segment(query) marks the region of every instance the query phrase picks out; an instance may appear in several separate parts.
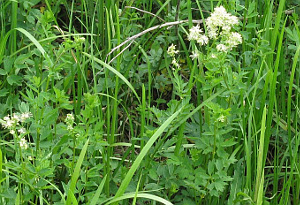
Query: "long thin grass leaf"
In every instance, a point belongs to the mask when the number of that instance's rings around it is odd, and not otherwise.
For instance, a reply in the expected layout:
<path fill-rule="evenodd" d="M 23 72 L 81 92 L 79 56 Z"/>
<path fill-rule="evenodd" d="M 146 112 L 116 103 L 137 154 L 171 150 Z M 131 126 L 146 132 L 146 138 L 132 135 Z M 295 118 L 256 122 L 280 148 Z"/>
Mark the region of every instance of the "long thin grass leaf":
<path fill-rule="evenodd" d="M 45 57 L 46 53 L 46 52 L 39 42 L 32 36 L 29 32 L 22 28 L 17 28 L 15 29 L 22 33 L 27 37 L 28 37 L 31 42 L 35 45 L 44 57 Z"/>
<path fill-rule="evenodd" d="M 257 203 L 255 204 L 260 205 L 264 204 L 263 203 L 264 197 L 264 193 L 263 195 L 264 191 L 264 171 L 262 171 L 261 180 L 259 184 L 258 194 Z"/>
<path fill-rule="evenodd" d="M 30 34 L 29 32 L 22 28 L 14 28 L 17 30 L 22 33 L 27 37 L 28 37 L 30 41 L 34 44 L 41 53 L 46 60 L 48 60 L 52 67 L 53 63 L 44 49 L 41 45 L 35 38 L 35 37 Z"/>
<path fill-rule="evenodd" d="M 264 172 L 263 168 L 264 164 L 265 164 L 263 160 L 264 148 L 265 128 L 266 130 L 265 124 L 266 126 L 266 116 L 267 110 L 265 105 L 263 112 L 262 120 L 261 125 L 261 131 L 259 148 L 258 153 L 257 166 L 256 181 L 256 185 L 254 197 L 254 201 L 257 201 L 258 204 L 262 204 L 262 202 L 260 203 L 258 203 L 258 199 L 262 199 L 264 197 L 260 196 L 259 195 L 259 194 L 263 194 L 261 188 L 261 183 L 263 180 L 262 178 L 264 174 L 262 173 Z"/>
<path fill-rule="evenodd" d="M 274 51 L 276 43 L 278 33 L 281 20 L 282 14 L 284 14 L 283 10 L 285 5 L 286 0 L 280 0 L 277 12 L 276 18 L 275 25 L 272 36 L 271 41 L 271 46 Z"/>
<path fill-rule="evenodd" d="M 292 92 L 294 79 L 296 68 L 298 61 L 300 50 L 300 46 L 298 46 L 298 47 L 295 54 L 293 61 L 292 70 L 290 76 L 289 87 L 288 92 L 288 96 L 287 101 L 288 99 L 287 106 L 287 122 L 288 130 L 289 142 L 291 142 L 291 112 L 292 96 Z"/>
<path fill-rule="evenodd" d="M 95 205 L 97 204 L 97 200 L 98 200 L 101 193 L 103 189 L 107 176 L 105 176 L 102 180 L 98 188 L 97 189 L 97 190 L 91 201 L 89 205 Z"/>
<path fill-rule="evenodd" d="M 2 164 L 3 166 L 2 157 L 2 151 L 0 148 L 0 191 L 2 187 Z"/>
<path fill-rule="evenodd" d="M 181 109 L 180 109 L 167 119 L 158 129 L 149 140 L 141 151 L 132 165 L 130 169 L 126 175 L 119 188 L 115 196 L 115 198 L 117 198 L 123 195 L 127 188 L 133 176 L 133 175 L 141 163 L 143 159 L 146 155 L 152 146 L 158 138 L 163 132 L 177 116 L 181 111 Z"/>
<path fill-rule="evenodd" d="M 80 154 L 74 170 L 73 174 L 71 178 L 71 181 L 68 193 L 68 195 L 66 203 L 67 205 L 71 205 L 72 197 L 73 193 L 74 193 L 78 177 L 79 177 L 82 163 L 83 163 L 84 157 L 86 153 L 89 141 L 89 138 L 83 147 Z"/>
<path fill-rule="evenodd" d="M 4 37 L 0 39 L 0 63 L 1 65 L 4 55 L 4 53 L 6 49 L 6 44 L 10 35 L 12 32 L 12 30 L 10 30 L 10 31 L 6 33 Z"/>
<path fill-rule="evenodd" d="M 92 59 L 96 62 L 100 64 L 111 71 L 112 72 L 116 74 L 119 78 L 123 80 L 126 84 L 133 92 L 137 98 L 140 103 L 141 101 L 137 93 L 132 85 L 122 74 L 112 67 L 101 60 L 95 57 L 90 55 L 90 54 L 83 52 L 83 54 Z"/>
<path fill-rule="evenodd" d="M 166 205 L 173 205 L 172 203 L 162 198 L 151 194 L 143 193 L 138 193 L 137 196 L 137 198 L 144 198 L 159 202 Z M 112 204 L 112 203 L 120 201 L 126 199 L 134 198 L 136 194 L 135 192 L 133 193 L 128 193 L 116 198 L 114 198 L 105 204 L 106 205 Z"/>
<path fill-rule="evenodd" d="M 282 30 L 280 35 L 278 47 L 277 48 L 278 52 L 276 57 L 274 69 L 273 76 L 271 84 L 270 93 L 270 97 L 268 111 L 268 116 L 266 124 L 267 128 L 266 129 L 265 139 L 264 156 L 264 161 L 266 160 L 269 144 L 271 133 L 271 124 L 273 120 L 273 109 L 275 101 L 276 95 L 277 74 L 278 72 L 280 58 L 284 33 L 285 29 L 284 28 L 285 23 L 286 25 L 287 19 L 285 19 Z"/>

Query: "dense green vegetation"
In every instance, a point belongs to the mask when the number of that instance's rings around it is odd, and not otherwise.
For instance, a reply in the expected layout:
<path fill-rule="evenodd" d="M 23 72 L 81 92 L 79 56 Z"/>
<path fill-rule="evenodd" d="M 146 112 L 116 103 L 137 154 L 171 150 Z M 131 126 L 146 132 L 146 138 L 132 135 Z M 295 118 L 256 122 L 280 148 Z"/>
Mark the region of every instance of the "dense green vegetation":
<path fill-rule="evenodd" d="M 280 0 L 165 0 L 0 0 L 0 137 L 0 204 L 176 204 L 189 205 L 208 204 L 300 204 L 300 158 L 299 154 L 300 134 L 300 80 L 299 58 L 300 46 L 300 1 Z"/>

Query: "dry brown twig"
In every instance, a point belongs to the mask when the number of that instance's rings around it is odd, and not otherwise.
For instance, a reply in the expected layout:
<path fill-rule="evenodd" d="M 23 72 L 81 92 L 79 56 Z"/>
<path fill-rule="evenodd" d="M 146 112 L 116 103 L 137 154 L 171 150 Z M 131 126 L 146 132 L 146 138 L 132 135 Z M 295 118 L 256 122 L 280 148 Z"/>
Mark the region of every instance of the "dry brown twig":
<path fill-rule="evenodd" d="M 181 21 L 169 22 L 159 25 L 151 27 L 135 35 L 130 37 L 126 40 L 117 46 L 112 49 L 107 55 L 105 61 L 106 63 L 107 61 L 108 56 L 112 54 L 113 52 L 117 50 L 123 46 L 127 43 L 131 41 L 131 43 L 127 46 L 112 59 L 108 64 L 109 64 L 116 58 L 121 54 L 131 45 L 134 40 L 143 35 L 151 31 L 165 27 L 169 27 L 183 23 L 185 23 L 189 21 L 187 20 L 179 20 Z M 195 23 L 199 24 L 203 22 L 202 20 L 192 20 L 193 23 Z"/>
<path fill-rule="evenodd" d="M 165 20 L 158 16 L 152 13 L 138 8 L 129 6 L 125 6 L 125 8 L 129 8 L 134 9 L 141 12 L 149 14 L 159 19 L 164 22 L 165 22 Z"/>

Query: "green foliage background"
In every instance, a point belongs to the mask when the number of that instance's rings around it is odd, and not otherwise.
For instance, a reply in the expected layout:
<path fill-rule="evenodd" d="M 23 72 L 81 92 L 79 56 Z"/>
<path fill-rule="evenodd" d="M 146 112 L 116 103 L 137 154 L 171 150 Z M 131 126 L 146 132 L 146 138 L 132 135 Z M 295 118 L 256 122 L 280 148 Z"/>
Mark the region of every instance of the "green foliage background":
<path fill-rule="evenodd" d="M 299 62 L 300 42 L 299 17 L 300 1 L 280 0 L 221 0 L 217 1 L 185 0 L 25 0 L 0 0 L 0 115 L 2 125 L 6 116 L 12 116 L 16 113 L 31 113 L 32 117 L 9 130 L 2 126 L 0 130 L 0 204 L 196 204 L 299 204 L 300 188 L 299 130 L 300 76 Z M 216 7 L 222 5 L 230 13 L 239 18 L 240 24 L 235 28 L 243 36 L 243 43 L 227 53 L 218 53 L 214 47 L 216 42 L 211 42 L 204 47 L 188 39 L 189 28 L 198 24 L 206 32 L 206 19 Z M 171 57 L 166 52 L 172 43 L 180 52 L 173 57 L 180 64 L 180 69 L 174 68 Z M 29 148 L 23 150 L 20 144 L 20 138 L 26 139 Z M 197 50 L 201 53 L 195 60 L 190 55 Z M 65 121 L 68 114 L 74 114 L 74 121 Z M 24 134 L 18 132 L 21 126 L 27 130 Z"/>

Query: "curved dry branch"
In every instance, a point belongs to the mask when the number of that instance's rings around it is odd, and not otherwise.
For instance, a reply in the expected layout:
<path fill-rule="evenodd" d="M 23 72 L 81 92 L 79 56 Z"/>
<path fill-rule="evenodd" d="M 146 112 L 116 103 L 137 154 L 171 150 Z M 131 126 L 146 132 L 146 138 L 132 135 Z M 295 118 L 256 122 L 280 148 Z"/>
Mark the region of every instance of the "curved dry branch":
<path fill-rule="evenodd" d="M 147 29 L 131 37 L 130 37 L 126 40 L 117 46 L 112 49 L 107 55 L 105 61 L 106 63 L 107 61 L 108 56 L 112 54 L 113 52 L 117 50 L 121 47 L 127 43 L 131 41 L 133 41 L 139 37 L 151 31 L 165 27 L 168 27 L 188 22 L 190 20 L 179 20 L 181 21 L 169 22 L 159 25 L 154 26 Z M 203 22 L 202 20 L 192 20 L 193 23 L 197 23 L 199 24 Z M 117 56 L 112 59 L 114 59 L 127 49 L 130 46 L 128 46 L 120 52 Z M 109 63 L 110 63 L 113 61 L 111 60 Z"/>

